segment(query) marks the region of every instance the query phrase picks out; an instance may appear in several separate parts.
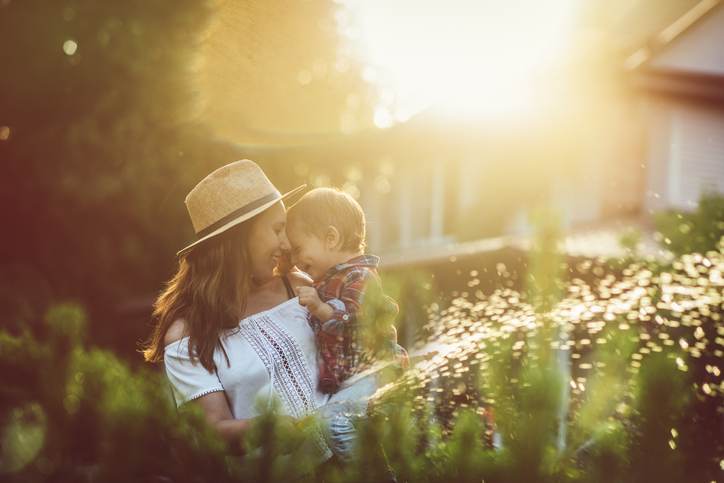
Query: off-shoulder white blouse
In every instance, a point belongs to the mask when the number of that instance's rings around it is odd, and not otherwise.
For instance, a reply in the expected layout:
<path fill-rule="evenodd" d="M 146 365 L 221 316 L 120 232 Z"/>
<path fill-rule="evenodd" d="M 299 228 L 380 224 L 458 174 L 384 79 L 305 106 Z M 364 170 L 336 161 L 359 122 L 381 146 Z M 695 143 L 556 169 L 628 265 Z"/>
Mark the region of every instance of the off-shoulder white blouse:
<path fill-rule="evenodd" d="M 198 361 L 192 362 L 189 355 L 188 336 L 167 345 L 164 352 L 165 368 L 178 406 L 212 392 L 225 391 L 234 417 L 239 420 L 258 416 L 262 408 L 259 404 L 274 396 L 281 402 L 280 412 L 297 418 L 304 417 L 326 403 L 328 396 L 318 391 L 318 368 L 314 335 L 307 321 L 308 311 L 294 297 L 276 306 L 243 319 L 236 328 L 226 331 L 219 339 L 229 357 L 229 366 L 222 351 L 217 347 L 214 353 L 214 360 L 218 370 L 214 373 L 207 371 Z"/>

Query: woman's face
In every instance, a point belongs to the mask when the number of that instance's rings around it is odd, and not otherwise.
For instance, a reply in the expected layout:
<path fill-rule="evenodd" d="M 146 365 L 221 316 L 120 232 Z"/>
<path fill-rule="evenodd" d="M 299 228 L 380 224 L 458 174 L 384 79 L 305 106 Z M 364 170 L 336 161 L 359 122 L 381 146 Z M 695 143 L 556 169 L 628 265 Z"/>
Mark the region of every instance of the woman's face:
<path fill-rule="evenodd" d="M 250 230 L 248 242 L 249 254 L 251 259 L 252 275 L 255 281 L 259 283 L 266 281 L 273 277 L 273 271 L 280 259 L 283 252 L 289 251 L 289 242 L 286 235 L 286 213 L 283 203 L 281 201 L 260 214 L 255 218 Z"/>

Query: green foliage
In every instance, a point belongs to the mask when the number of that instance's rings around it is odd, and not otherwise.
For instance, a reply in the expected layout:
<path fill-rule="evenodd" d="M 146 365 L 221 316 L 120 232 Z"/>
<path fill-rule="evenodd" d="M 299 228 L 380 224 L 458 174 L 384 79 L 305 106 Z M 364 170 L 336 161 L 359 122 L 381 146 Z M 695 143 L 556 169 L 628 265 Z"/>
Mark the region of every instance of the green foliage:
<path fill-rule="evenodd" d="M 557 250 L 557 244 L 559 240 L 559 226 L 558 221 L 554 215 L 540 210 L 534 215 L 533 220 L 536 227 L 534 243 L 531 251 L 527 281 L 528 295 L 535 305 L 537 311 L 541 313 L 549 311 L 559 298 L 561 287 L 560 275 L 561 257 Z"/>
<path fill-rule="evenodd" d="M 4 169 L 0 213 L 5 229 L 0 245 L 0 306 L 5 316 L 3 327 L 38 319 L 53 300 L 79 299 L 93 314 L 104 313 L 108 317 L 120 301 L 153 293 L 172 268 L 175 250 L 192 235 L 182 201 L 186 192 L 211 169 L 234 159 L 236 154 L 195 121 L 199 101 L 191 74 L 198 57 L 198 48 L 212 13 L 212 1 L 172 0 L 109 2 L 86 0 L 32 1 L 5 1 L 0 4 L 0 55 L 6 75 L 0 76 L 0 125 L 9 136 L 0 141 L 0 161 Z M 111 341 L 119 334 L 97 337 L 105 328 L 94 327 L 91 337 Z"/>
<path fill-rule="evenodd" d="M 661 234 L 664 245 L 675 254 L 679 256 L 688 253 L 705 253 L 710 250 L 716 249 L 724 234 L 724 196 L 716 193 L 703 194 L 695 212 L 666 211 L 655 215 L 655 227 Z"/>
<path fill-rule="evenodd" d="M 555 280 L 545 280 L 546 269 L 534 278 L 527 298 L 511 290 L 501 289 L 489 296 L 473 300 L 457 299 L 430 321 L 437 329 L 426 346 L 442 353 L 423 363 L 388 396 L 388 402 L 412 401 L 418 416 L 431 407 L 446 435 L 437 447 L 449 449 L 457 430 L 456 415 L 468 408 L 494 409 L 497 434 L 502 437 L 502 449 L 478 451 L 478 467 L 451 463 L 455 459 L 445 450 L 430 467 L 442 470 L 425 472 L 422 481 L 470 480 L 501 481 L 704 481 L 715 478 L 724 448 L 722 437 L 710 428 L 721 425 L 722 394 L 715 386 L 720 383 L 721 335 L 722 247 L 717 250 L 682 257 L 668 267 L 637 263 L 612 271 L 604 260 L 577 264 L 575 273 L 592 278 L 592 286 L 574 277 L 562 292 Z M 541 267 L 556 255 L 540 247 L 533 256 L 548 257 L 544 262 L 533 260 L 531 267 Z M 475 473 L 465 476 L 455 472 L 460 465 Z M 541 287 L 548 287 L 553 298 L 540 297 Z M 562 353 L 569 362 L 570 373 L 560 363 Z M 541 301 L 550 303 L 546 312 L 541 311 Z M 563 433 L 565 444 L 562 448 L 556 443 Z M 669 463 L 658 466 L 655 461 L 666 458 Z M 565 387 L 569 396 L 561 398 Z"/>
<path fill-rule="evenodd" d="M 195 468 L 206 477 L 221 481 L 230 480 L 225 459 L 226 450 L 216 434 L 210 431 L 199 411 L 192 411 L 179 418 L 168 396 L 167 385 L 162 375 L 145 371 L 134 373 L 109 352 L 84 348 L 82 344 L 82 309 L 67 305 L 50 310 L 45 320 L 54 328 L 47 340 L 41 341 L 26 333 L 16 337 L 0 331 L 0 368 L 8 377 L 0 389 L 0 417 L 3 446 L 0 452 L 0 469 L 4 481 L 135 481 L 164 476 L 176 481 L 196 481 L 199 477 L 188 473 L 188 468 Z"/>
<path fill-rule="evenodd" d="M 262 406 L 261 415 L 253 421 L 252 427 L 242 442 L 244 457 L 236 461 L 239 477 L 244 481 L 288 481 L 314 473 L 315 466 L 320 460 L 320 447 L 317 442 L 321 437 L 320 426 L 312 418 L 296 421 L 290 417 L 279 414 L 278 401 L 270 407 Z"/>
<path fill-rule="evenodd" d="M 45 443 L 45 435 L 47 431 L 47 418 L 40 405 L 36 403 L 31 403 L 21 407 L 16 407 L 8 414 L 5 423 L 5 429 L 2 440 L 3 458 L 0 462 L 0 473 L 15 473 L 19 471 L 35 459 Z"/>
<path fill-rule="evenodd" d="M 626 250 L 628 255 L 633 256 L 637 254 L 638 247 L 640 243 L 641 239 L 641 231 L 632 228 L 627 230 L 620 236 L 619 241 L 620 245 Z"/>
<path fill-rule="evenodd" d="M 0 471 L 4 481 L 292 481 L 358 482 L 389 480 L 394 473 L 397 481 L 588 482 L 712 481 L 717 477 L 724 448 L 721 433 L 721 316 L 724 260 L 722 250 L 684 256 L 656 272 L 636 263 L 614 273 L 606 272 L 605 265 L 586 265 L 596 277 L 592 286 L 574 278 L 564 290 L 541 269 L 527 295 L 506 288 L 476 300 L 455 299 L 450 306 L 432 314 L 435 330 L 417 351 L 433 348 L 437 352 L 419 359 L 415 368 L 377 392 L 366 417 L 357 421 L 359 436 L 356 460 L 344 466 L 333 460 L 317 467 L 321 424 L 312 417 L 298 422 L 280 414 L 274 403 L 255 420 L 240 445 L 226 445 L 206 423 L 200 409 L 191 403 L 176 411 L 162 375 L 146 371 L 134 372 L 108 352 L 84 346 L 84 311 L 68 303 L 46 313 L 43 338 L 26 331 L 13 335 L 0 331 L 0 371 L 7 376 L 0 388 Z M 555 258 L 554 237 L 534 251 L 534 256 Z M 546 286 L 556 297 L 539 296 Z M 535 259 L 531 266 L 547 266 Z"/>
<path fill-rule="evenodd" d="M 633 418 L 637 429 L 633 436 L 632 459 L 638 463 L 632 468 L 633 481 L 679 482 L 684 480 L 683 455 L 676 448 L 676 436 L 671 433 L 687 423 L 682 416 L 690 394 L 685 390 L 686 384 L 682 372 L 676 370 L 674 358 L 663 354 L 656 354 L 649 359 L 638 375 L 635 387 L 637 392 Z"/>
<path fill-rule="evenodd" d="M 86 315 L 84 310 L 80 307 L 73 304 L 61 304 L 53 307 L 49 309 L 46 315 L 45 320 L 48 327 L 55 338 L 66 339 L 70 345 L 75 346 L 81 342 L 86 329 Z"/>

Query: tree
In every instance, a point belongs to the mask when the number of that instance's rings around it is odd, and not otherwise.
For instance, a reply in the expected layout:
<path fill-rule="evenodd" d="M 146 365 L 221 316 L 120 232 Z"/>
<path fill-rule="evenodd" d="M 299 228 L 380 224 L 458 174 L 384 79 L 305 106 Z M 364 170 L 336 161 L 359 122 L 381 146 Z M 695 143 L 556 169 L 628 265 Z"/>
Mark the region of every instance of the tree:
<path fill-rule="evenodd" d="M 0 77 L 0 157 L 3 168 L 0 210 L 3 232 L 0 250 L 3 307 L 9 324 L 41 314 L 51 299 L 76 298 L 87 304 L 92 313 L 108 313 L 118 302 L 135 295 L 153 293 L 172 268 L 175 252 L 192 234 L 182 202 L 184 194 L 208 171 L 235 158 L 234 149 L 216 139 L 196 121 L 197 99 L 191 71 L 212 12 L 211 2 L 192 0 L 167 0 L 116 2 L 96 2 L 89 0 L 38 1 L 0 3 L 0 57 L 6 75 Z"/>

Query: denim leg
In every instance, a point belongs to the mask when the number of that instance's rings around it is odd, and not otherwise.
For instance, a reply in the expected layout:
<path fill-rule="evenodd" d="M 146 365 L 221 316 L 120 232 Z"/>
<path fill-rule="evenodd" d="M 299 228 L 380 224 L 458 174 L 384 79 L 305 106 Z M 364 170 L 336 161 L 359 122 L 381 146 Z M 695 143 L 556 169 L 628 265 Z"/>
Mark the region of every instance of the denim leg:
<path fill-rule="evenodd" d="M 328 404 L 319 409 L 319 414 L 326 423 L 328 428 L 327 434 L 329 447 L 341 462 L 348 462 L 353 458 L 358 437 L 354 422 L 356 418 L 365 417 L 369 397 L 377 390 L 377 376 L 373 374 L 349 386 L 345 387 L 330 397 Z"/>
<path fill-rule="evenodd" d="M 343 411 L 336 414 L 329 423 L 329 431 L 330 445 L 333 452 L 339 459 L 342 463 L 348 463 L 353 459 L 358 437 L 356 429 L 352 421 L 352 416 Z"/>

